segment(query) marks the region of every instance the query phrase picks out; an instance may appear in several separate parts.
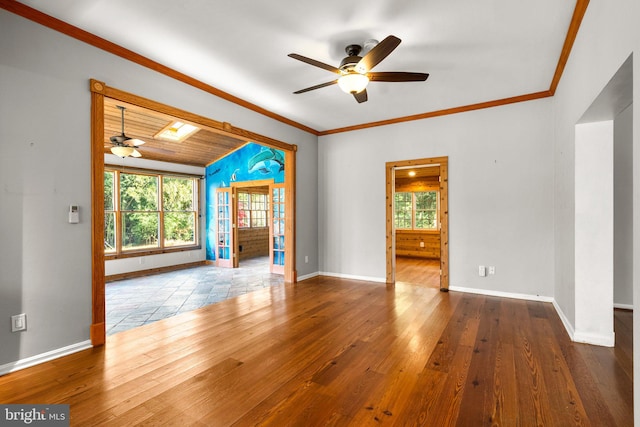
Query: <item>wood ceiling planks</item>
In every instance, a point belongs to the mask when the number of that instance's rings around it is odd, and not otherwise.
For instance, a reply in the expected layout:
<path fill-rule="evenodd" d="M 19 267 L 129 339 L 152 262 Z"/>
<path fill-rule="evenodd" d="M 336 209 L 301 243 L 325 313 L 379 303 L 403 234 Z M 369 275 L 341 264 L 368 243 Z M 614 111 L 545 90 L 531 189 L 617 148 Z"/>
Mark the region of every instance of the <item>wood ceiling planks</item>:
<path fill-rule="evenodd" d="M 118 104 L 126 108 L 124 115 L 124 132 L 127 137 L 142 139 L 146 143 L 139 148 L 143 158 L 153 160 L 203 167 L 215 160 L 240 147 L 248 142 L 247 140 L 214 132 L 199 125 L 200 130 L 181 142 L 169 141 L 154 138 L 155 135 L 172 121 L 186 121 L 178 117 L 173 117 L 111 99 L 105 98 L 104 108 L 105 124 L 105 153 L 110 153 L 111 144 L 109 138 L 114 135 L 118 135 L 122 132 L 121 121 L 121 111 L 117 108 Z"/>

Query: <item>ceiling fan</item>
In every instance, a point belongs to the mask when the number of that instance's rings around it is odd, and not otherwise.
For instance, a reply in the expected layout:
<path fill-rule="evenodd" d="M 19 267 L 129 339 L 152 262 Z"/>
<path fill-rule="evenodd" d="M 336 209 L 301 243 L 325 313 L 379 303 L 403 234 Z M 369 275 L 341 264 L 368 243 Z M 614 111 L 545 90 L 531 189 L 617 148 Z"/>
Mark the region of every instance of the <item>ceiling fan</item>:
<path fill-rule="evenodd" d="M 348 45 L 345 49 L 348 56 L 343 59 L 337 68 L 313 59 L 300 55 L 292 53 L 287 56 L 340 75 L 337 79 L 296 91 L 294 95 L 333 85 L 337 83 L 344 92 L 352 94 L 358 103 L 366 102 L 368 98 L 366 87 L 370 81 L 387 82 L 406 82 L 425 81 L 430 74 L 411 72 L 371 72 L 371 69 L 383 60 L 400 44 L 401 40 L 393 35 L 389 35 L 363 56 L 359 56 L 362 50 L 362 46 L 357 44 Z"/>
<path fill-rule="evenodd" d="M 110 140 L 112 145 L 111 152 L 116 155 L 123 158 L 130 156 L 133 157 L 141 157 L 142 155 L 137 149 L 146 142 L 139 139 L 131 138 L 125 135 L 124 130 L 124 112 L 126 108 L 122 106 L 115 106 L 121 110 L 121 134 L 112 136 L 111 135 Z"/>

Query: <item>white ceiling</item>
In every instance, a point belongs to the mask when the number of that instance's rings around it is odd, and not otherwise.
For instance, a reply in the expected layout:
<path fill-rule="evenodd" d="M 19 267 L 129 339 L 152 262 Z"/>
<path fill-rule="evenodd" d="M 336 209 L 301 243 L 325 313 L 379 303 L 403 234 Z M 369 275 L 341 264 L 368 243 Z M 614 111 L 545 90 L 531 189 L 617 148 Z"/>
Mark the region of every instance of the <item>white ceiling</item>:
<path fill-rule="evenodd" d="M 242 0 L 226 1 L 196 0 L 179 1 L 157 0 L 20 0 L 25 4 L 92 33 L 233 95 L 319 131 L 327 130 L 424 113 L 549 90 L 576 4 L 575 0 L 326 0 L 321 1 L 281 0 L 274 2 Z M 335 79 L 334 74 L 287 57 L 288 53 L 296 53 L 336 66 L 345 55 L 344 48 L 347 44 L 360 44 L 369 39 L 381 40 L 392 33 L 403 41 L 374 71 L 409 71 L 431 73 L 427 82 L 399 83 L 371 82 L 367 89 L 370 101 L 360 104 L 336 85 L 297 95 L 293 91 Z"/>

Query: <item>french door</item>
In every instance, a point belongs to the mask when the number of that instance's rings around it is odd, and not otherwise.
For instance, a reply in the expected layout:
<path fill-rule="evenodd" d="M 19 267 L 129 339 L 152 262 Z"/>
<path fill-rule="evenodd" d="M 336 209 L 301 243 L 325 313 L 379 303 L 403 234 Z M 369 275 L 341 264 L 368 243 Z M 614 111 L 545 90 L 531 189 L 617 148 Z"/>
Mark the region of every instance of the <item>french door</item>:
<path fill-rule="evenodd" d="M 216 190 L 216 210 L 217 214 L 216 219 L 217 223 L 216 228 L 216 266 L 232 268 L 237 266 L 237 262 L 235 244 L 235 233 L 237 210 L 235 202 L 235 192 L 233 188 L 221 188 Z"/>
<path fill-rule="evenodd" d="M 285 226 L 286 222 L 285 213 L 285 189 L 284 184 L 272 184 L 270 187 L 270 242 L 269 246 L 270 262 L 270 272 L 277 274 L 284 274 L 285 258 Z"/>

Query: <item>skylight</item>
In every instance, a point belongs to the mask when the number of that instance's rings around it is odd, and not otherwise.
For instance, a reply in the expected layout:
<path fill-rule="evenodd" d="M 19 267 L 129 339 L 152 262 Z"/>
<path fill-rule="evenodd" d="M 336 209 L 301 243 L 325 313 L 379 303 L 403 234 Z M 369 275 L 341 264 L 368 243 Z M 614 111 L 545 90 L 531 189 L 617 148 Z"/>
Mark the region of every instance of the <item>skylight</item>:
<path fill-rule="evenodd" d="M 199 128 L 195 126 L 179 121 L 174 122 L 170 123 L 154 136 L 154 138 L 177 142 L 182 141 L 199 130 Z"/>

